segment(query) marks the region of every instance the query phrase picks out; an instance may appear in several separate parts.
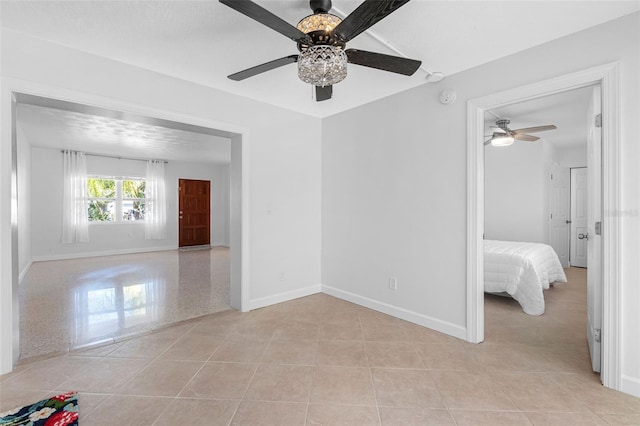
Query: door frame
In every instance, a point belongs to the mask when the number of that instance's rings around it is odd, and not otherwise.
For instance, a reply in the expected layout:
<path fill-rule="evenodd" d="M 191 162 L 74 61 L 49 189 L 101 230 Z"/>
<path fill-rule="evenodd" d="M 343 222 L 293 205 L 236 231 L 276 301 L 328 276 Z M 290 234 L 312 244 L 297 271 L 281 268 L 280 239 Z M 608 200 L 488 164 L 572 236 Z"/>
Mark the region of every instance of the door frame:
<path fill-rule="evenodd" d="M 607 387 L 619 390 L 621 385 L 621 294 L 619 280 L 621 252 L 621 219 L 615 212 L 621 211 L 620 183 L 621 179 L 620 124 L 620 105 L 619 62 L 614 62 L 574 73 L 469 100 L 467 104 L 467 307 L 467 341 L 477 343 L 484 341 L 484 263 L 483 242 L 484 220 L 484 115 L 486 110 L 596 84 L 601 84 L 603 125 L 602 146 L 602 172 L 603 236 L 603 280 L 602 284 L 603 306 L 602 331 L 602 382 Z"/>
<path fill-rule="evenodd" d="M 10 77 L 3 77 L 0 92 L 0 119 L 3 124 L 0 148 L 0 169 L 3 185 L 7 184 L 6 198 L 0 199 L 0 237 L 0 298 L 2 308 L 0 312 L 0 358 L 0 375 L 13 370 L 19 354 L 18 267 L 18 232 L 17 209 L 18 197 L 16 179 L 17 128 L 15 110 L 18 97 L 22 94 L 76 103 L 214 129 L 226 134 L 231 140 L 231 179 L 237 178 L 233 186 L 240 190 L 231 195 L 230 217 L 231 267 L 231 306 L 243 312 L 250 311 L 250 290 L 251 286 L 250 263 L 250 188 L 249 184 L 250 168 L 250 131 L 245 127 L 182 113 L 118 99 L 41 84 Z"/>

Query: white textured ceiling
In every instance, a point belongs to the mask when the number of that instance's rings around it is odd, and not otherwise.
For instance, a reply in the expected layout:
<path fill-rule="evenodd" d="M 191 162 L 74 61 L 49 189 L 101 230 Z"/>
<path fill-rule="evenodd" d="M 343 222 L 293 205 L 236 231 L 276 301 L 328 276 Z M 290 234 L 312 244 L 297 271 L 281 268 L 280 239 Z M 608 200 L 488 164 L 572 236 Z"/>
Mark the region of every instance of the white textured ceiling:
<path fill-rule="evenodd" d="M 545 125 L 556 125 L 558 129 L 531 134 L 541 138 L 559 148 L 565 148 L 586 147 L 588 128 L 588 120 L 587 113 L 592 95 L 593 87 L 589 86 L 510 105 L 492 110 L 485 114 L 485 135 L 490 135 L 493 129 L 489 127 L 494 124 L 498 117 L 510 120 L 509 128 L 513 130 L 521 128 Z M 530 142 L 517 142 L 521 143 L 532 143 Z"/>
<path fill-rule="evenodd" d="M 319 103 L 312 100 L 312 87 L 298 81 L 294 63 L 237 83 L 226 78 L 230 74 L 275 59 L 297 53 L 294 42 L 214 0 L 200 1 L 0 1 L 1 26 L 67 46 L 314 116 L 325 117 L 425 83 L 426 71 L 439 71 L 450 75 L 516 52 L 639 10 L 640 1 L 439 1 L 413 0 L 395 12 L 349 43 L 349 47 L 397 55 L 390 45 L 411 58 L 423 60 L 423 69 L 408 77 L 352 65 L 347 79 L 334 87 L 334 99 Z M 307 0 L 259 0 L 255 1 L 293 25 L 310 12 Z M 334 0 L 334 12 L 350 13 L 361 1 Z"/>
<path fill-rule="evenodd" d="M 83 151 L 94 154 L 130 158 L 149 159 L 226 164 L 230 163 L 230 139 L 194 131 L 187 131 L 164 126 L 83 113 L 22 103 L 18 103 L 17 118 L 19 137 L 24 137 L 33 146 L 55 149 L 66 149 Z"/>

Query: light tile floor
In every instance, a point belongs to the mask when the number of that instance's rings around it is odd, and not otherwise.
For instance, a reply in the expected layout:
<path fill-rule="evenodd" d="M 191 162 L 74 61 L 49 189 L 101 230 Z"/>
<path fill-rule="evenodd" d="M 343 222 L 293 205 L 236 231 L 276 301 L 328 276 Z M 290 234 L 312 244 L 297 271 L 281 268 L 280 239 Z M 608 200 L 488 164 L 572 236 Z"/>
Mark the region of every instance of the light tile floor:
<path fill-rule="evenodd" d="M 338 424 L 351 425 L 640 425 L 640 399 L 604 388 L 591 371 L 585 336 L 585 270 L 569 269 L 569 282 L 546 292 L 547 312 L 540 317 L 526 316 L 512 299 L 486 296 L 486 342 L 477 346 L 322 294 L 318 294 L 247 313 L 227 311 L 192 320 L 141 337 L 23 365 L 0 381 L 0 411 L 68 390 L 78 390 L 81 424 L 90 425 L 304 425 Z"/>

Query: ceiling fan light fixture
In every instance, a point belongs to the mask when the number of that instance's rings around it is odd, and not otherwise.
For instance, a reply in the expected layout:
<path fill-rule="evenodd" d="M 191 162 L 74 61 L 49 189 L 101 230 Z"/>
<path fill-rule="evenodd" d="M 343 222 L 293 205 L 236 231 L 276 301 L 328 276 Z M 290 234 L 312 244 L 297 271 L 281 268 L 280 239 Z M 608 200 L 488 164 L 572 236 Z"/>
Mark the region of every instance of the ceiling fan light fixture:
<path fill-rule="evenodd" d="M 514 143 L 514 139 L 511 135 L 504 133 L 496 133 L 498 132 L 494 133 L 492 138 L 490 142 L 492 146 L 502 147 L 511 145 Z"/>
<path fill-rule="evenodd" d="M 327 13 L 318 13 L 306 17 L 299 21 L 297 28 L 301 31 L 307 34 L 314 31 L 323 31 L 328 33 L 332 31 L 336 26 L 342 22 L 341 18 L 335 15 Z"/>
<path fill-rule="evenodd" d="M 347 75 L 347 65 L 348 59 L 343 49 L 337 46 L 323 45 L 316 45 L 303 50 L 298 57 L 298 76 L 303 82 L 317 86 L 327 86 L 335 84 L 343 80 Z"/>

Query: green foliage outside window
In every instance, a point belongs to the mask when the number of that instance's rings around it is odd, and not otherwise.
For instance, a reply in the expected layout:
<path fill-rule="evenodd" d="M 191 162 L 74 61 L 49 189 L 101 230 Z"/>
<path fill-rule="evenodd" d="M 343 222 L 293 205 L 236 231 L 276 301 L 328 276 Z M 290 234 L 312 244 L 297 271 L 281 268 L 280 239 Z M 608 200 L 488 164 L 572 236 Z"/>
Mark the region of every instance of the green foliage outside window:
<path fill-rule="evenodd" d="M 89 201 L 89 206 L 88 211 L 89 221 L 96 222 L 130 221 L 143 220 L 145 215 L 145 196 L 146 182 L 143 180 L 131 180 L 133 179 L 122 180 L 111 178 L 104 178 L 96 177 L 87 179 L 87 186 Z M 120 219 L 116 218 L 120 213 Z"/>
<path fill-rule="evenodd" d="M 116 183 L 114 179 L 96 178 L 87 178 L 88 192 L 89 198 L 106 198 L 115 199 L 116 195 Z"/>
<path fill-rule="evenodd" d="M 96 178 L 87 178 L 87 185 L 89 200 L 89 204 L 88 215 L 89 221 L 100 222 L 111 221 L 115 220 L 116 183 L 114 179 Z"/>
<path fill-rule="evenodd" d="M 145 209 L 145 204 L 144 200 L 145 196 L 146 182 L 142 180 L 122 180 L 123 206 L 123 220 L 140 220 L 144 219 Z"/>

